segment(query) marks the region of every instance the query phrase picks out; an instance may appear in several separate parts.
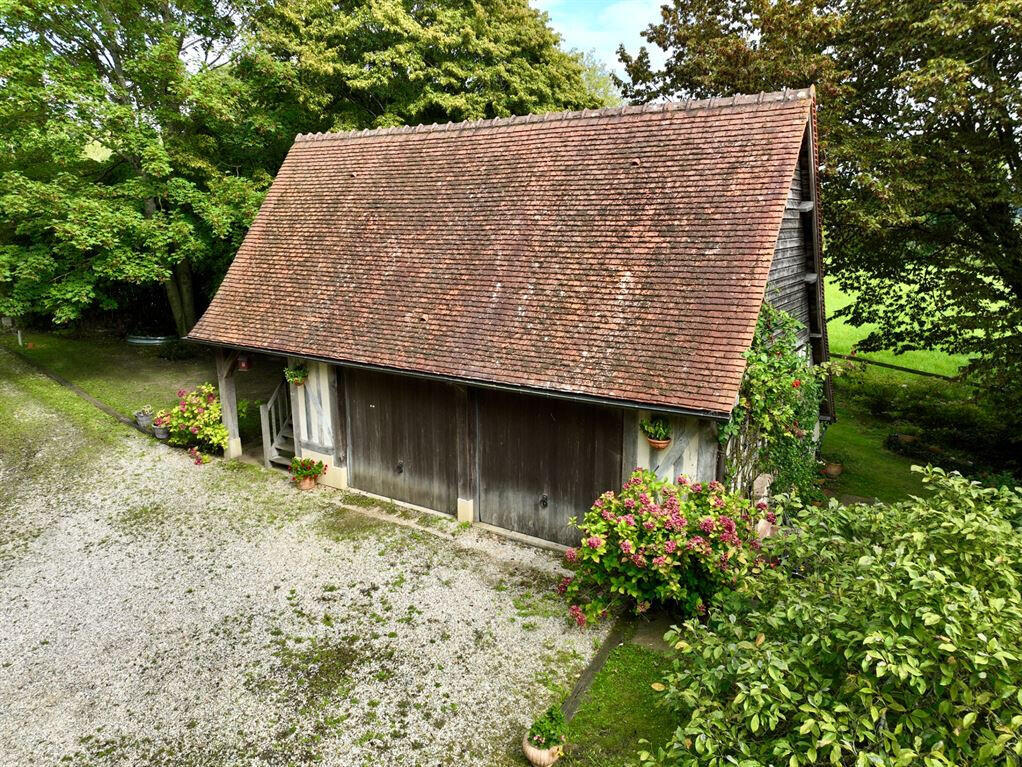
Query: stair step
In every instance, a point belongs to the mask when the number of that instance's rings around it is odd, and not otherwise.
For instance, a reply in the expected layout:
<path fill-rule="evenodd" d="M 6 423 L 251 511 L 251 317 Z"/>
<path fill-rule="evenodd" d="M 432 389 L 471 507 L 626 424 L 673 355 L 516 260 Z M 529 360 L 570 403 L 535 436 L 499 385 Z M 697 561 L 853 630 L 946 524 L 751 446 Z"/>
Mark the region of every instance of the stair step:
<path fill-rule="evenodd" d="M 287 450 L 293 453 L 294 451 L 294 438 L 281 435 L 274 441 L 274 446 L 278 451 Z"/>
<path fill-rule="evenodd" d="M 279 454 L 270 458 L 270 462 L 284 467 L 289 469 L 291 462 L 291 458 L 294 456 L 287 456 L 283 454 Z"/>

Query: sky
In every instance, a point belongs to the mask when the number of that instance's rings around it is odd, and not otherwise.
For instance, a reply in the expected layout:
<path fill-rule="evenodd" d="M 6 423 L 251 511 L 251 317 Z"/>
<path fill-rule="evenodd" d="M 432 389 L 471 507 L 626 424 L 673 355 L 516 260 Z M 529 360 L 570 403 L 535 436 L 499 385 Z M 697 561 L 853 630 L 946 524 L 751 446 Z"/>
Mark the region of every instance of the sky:
<path fill-rule="evenodd" d="M 641 31 L 660 18 L 659 10 L 664 0 L 531 0 L 532 6 L 549 13 L 551 26 L 562 36 L 564 48 L 592 51 L 612 70 L 622 75 L 623 71 L 617 59 L 616 50 L 619 44 L 623 43 L 628 51 L 634 55 L 645 42 L 640 35 Z M 663 55 L 655 48 L 649 52 L 655 66 L 663 63 Z"/>

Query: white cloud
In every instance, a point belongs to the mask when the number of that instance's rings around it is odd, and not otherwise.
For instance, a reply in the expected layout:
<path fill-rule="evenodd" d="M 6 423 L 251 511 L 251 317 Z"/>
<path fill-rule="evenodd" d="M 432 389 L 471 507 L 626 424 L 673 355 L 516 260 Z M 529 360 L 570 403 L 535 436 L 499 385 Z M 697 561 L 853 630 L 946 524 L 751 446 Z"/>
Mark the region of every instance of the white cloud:
<path fill-rule="evenodd" d="M 654 46 L 650 47 L 640 34 L 650 24 L 660 20 L 660 8 L 665 0 L 532 0 L 533 6 L 549 13 L 551 26 L 562 36 L 564 48 L 594 51 L 615 73 L 624 74 L 616 53 L 619 45 L 623 43 L 627 51 L 634 55 L 643 44 L 648 46 L 653 67 L 661 67 L 665 60 L 663 52 Z"/>

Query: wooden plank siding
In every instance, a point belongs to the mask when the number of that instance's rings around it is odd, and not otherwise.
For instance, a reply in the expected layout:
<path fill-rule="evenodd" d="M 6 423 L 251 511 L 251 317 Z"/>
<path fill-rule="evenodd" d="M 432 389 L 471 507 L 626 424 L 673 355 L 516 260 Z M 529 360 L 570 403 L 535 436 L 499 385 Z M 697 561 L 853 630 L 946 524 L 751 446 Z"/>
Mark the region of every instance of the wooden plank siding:
<path fill-rule="evenodd" d="M 618 489 L 622 478 L 623 410 L 552 398 L 529 396 L 479 389 L 478 394 L 479 521 L 532 536 L 569 545 L 578 544 L 578 532 L 567 523 L 571 517 L 584 515 L 595 499 L 605 491 Z"/>
<path fill-rule="evenodd" d="M 362 370 L 346 369 L 344 378 L 350 429 L 349 457 L 351 486 L 379 495 L 430 509 L 455 514 L 457 505 L 458 475 L 457 425 L 458 397 L 455 387 L 449 384 L 419 378 L 399 376 Z"/>
<path fill-rule="evenodd" d="M 811 324 L 809 298 L 805 278 L 810 269 L 808 261 L 811 252 L 807 246 L 808 231 L 798 206 L 807 198 L 804 194 L 806 183 L 801 160 L 792 179 L 788 198 L 775 249 L 775 255 L 770 269 L 766 291 L 766 299 L 774 306 L 794 316 L 805 327 L 800 336 L 803 344 L 808 344 Z"/>

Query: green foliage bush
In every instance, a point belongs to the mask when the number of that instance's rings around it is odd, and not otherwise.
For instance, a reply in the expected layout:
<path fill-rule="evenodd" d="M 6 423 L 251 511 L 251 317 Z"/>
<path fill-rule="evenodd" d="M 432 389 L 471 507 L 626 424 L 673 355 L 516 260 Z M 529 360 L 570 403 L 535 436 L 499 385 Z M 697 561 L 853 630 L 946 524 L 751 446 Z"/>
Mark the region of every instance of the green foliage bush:
<path fill-rule="evenodd" d="M 716 598 L 705 625 L 692 620 L 668 636 L 677 650 L 664 697 L 680 718 L 672 744 L 655 754 L 641 754 L 642 765 L 884 765 L 958 766 L 1019 763 L 1022 752 L 1022 540 L 1007 521 L 1022 518 L 1022 490 L 992 489 L 928 468 L 923 481 L 934 489 L 932 497 L 888 505 L 813 508 L 788 500 L 787 513 L 796 521 L 792 534 L 768 540 L 763 547 L 783 565 Z"/>
<path fill-rule="evenodd" d="M 840 385 L 842 396 L 860 405 L 874 417 L 891 424 L 894 431 L 918 436 L 923 444 L 941 448 L 941 455 L 929 458 L 947 469 L 954 468 L 968 475 L 989 472 L 1009 472 L 1022 477 L 1022 415 L 999 400 L 999 394 L 962 383 L 922 377 L 893 378 L 879 374 L 865 365 L 849 368 Z"/>
<path fill-rule="evenodd" d="M 566 561 L 575 574 L 561 582 L 560 590 L 571 603 L 570 613 L 579 625 L 601 618 L 615 608 L 627 607 L 641 613 L 654 605 L 668 606 L 688 616 L 701 609 L 705 600 L 720 587 L 733 585 L 742 573 L 762 567 L 755 527 L 763 515 L 774 521 L 764 504 L 755 509 L 750 501 L 736 494 L 727 493 L 720 483 L 692 484 L 681 476 L 677 485 L 658 479 L 652 471 L 637 469 L 617 494 L 610 490 L 600 497 L 577 525 L 582 534 L 581 546 L 567 550 Z"/>
<path fill-rule="evenodd" d="M 168 410 L 160 411 L 154 420 L 154 424 L 167 426 L 169 430 L 169 443 L 177 446 L 202 448 L 206 450 L 222 452 L 226 448 L 228 436 L 226 428 L 222 422 L 221 404 L 216 389 L 213 385 L 205 383 L 190 391 L 183 389 L 178 390 L 178 405 Z"/>

